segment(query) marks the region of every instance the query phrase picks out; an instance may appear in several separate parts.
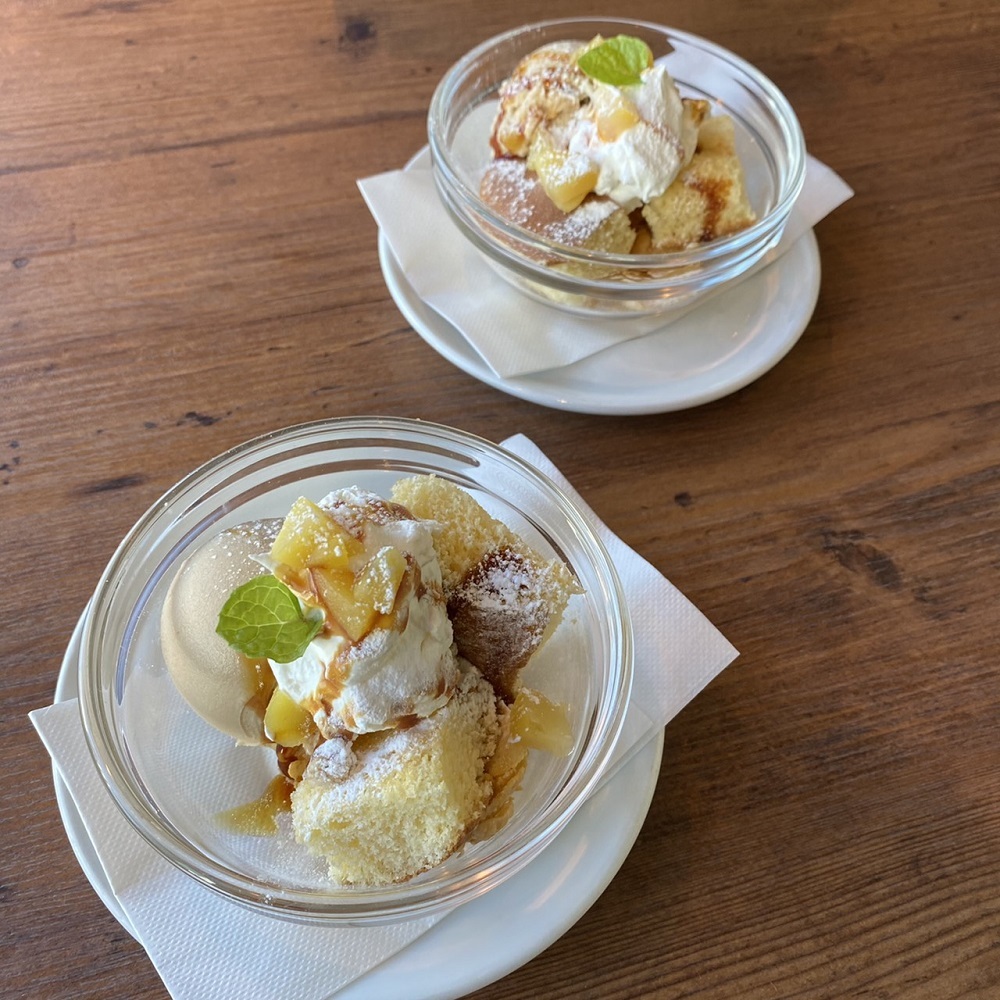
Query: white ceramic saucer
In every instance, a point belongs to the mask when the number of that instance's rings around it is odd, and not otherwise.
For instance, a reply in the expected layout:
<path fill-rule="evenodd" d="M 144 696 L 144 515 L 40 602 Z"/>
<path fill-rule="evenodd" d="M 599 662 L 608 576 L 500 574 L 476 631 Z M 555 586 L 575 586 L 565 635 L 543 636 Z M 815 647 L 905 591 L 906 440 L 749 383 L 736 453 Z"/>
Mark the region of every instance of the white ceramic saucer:
<path fill-rule="evenodd" d="M 800 338 L 815 308 L 820 284 L 820 257 L 814 233 L 809 230 L 773 264 L 659 330 L 617 345 L 565 367 L 508 379 L 498 378 L 455 326 L 422 301 L 407 280 L 381 233 L 378 242 L 380 263 L 389 292 L 409 324 L 437 352 L 466 373 L 508 394 L 549 407 L 584 413 L 631 415 L 679 410 L 718 399 L 749 384 L 776 365 Z"/>
<path fill-rule="evenodd" d="M 624 862 L 642 826 L 658 779 L 663 743 L 663 730 L 645 744 L 581 808 L 555 840 L 529 866 L 487 894 L 450 913 L 416 941 L 336 994 L 336 1000 L 453 1000 L 496 981 L 531 960 L 565 933 L 595 902 Z M 57 801 L 70 844 L 88 880 L 109 910 L 130 934 L 134 932 L 110 886 L 78 810 L 58 773 L 53 771 Z M 61 668 L 55 694 L 57 702 L 77 697 L 78 690 L 78 662 L 85 611 L 72 635 Z"/>

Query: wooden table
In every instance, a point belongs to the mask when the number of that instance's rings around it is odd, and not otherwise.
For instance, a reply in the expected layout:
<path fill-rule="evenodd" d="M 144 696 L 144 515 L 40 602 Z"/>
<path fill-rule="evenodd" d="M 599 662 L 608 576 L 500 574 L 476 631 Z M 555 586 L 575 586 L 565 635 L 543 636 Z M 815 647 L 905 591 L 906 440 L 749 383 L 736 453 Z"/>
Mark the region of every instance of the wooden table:
<path fill-rule="evenodd" d="M 997 586 L 1000 567 L 1000 358 L 997 342 L 997 10 L 982 0 L 888 0 L 884 2 L 632 3 L 628 12 L 709 37 L 755 63 L 783 89 L 798 112 L 812 153 L 836 169 L 858 193 L 817 228 L 824 275 L 817 310 L 789 357 L 743 391 L 696 409 L 635 418 L 561 413 L 496 392 L 453 367 L 415 335 L 389 297 L 376 258 L 376 228 L 354 184 L 357 178 L 400 166 L 424 142 L 426 109 L 436 81 L 460 54 L 491 34 L 539 16 L 522 0 L 492 7 L 437 0 L 332 3 L 304 0 L 4 0 L 0 10 L 0 467 L 2 754 L 7 774 L 2 802 L 2 996 L 163 998 L 165 990 L 144 953 L 100 903 L 73 856 L 57 812 L 48 760 L 26 717 L 50 701 L 69 634 L 120 537 L 166 488 L 202 461 L 261 432 L 317 418 L 373 412 L 437 420 L 498 440 L 519 430 L 535 438 L 609 525 L 680 587 L 736 645 L 742 656 L 668 726 L 658 789 L 641 835 L 620 872 L 592 909 L 550 949 L 476 997 L 941 998 L 1000 997 L 1000 778 Z M 545 15 L 602 13 L 601 6 L 554 1 Z"/>

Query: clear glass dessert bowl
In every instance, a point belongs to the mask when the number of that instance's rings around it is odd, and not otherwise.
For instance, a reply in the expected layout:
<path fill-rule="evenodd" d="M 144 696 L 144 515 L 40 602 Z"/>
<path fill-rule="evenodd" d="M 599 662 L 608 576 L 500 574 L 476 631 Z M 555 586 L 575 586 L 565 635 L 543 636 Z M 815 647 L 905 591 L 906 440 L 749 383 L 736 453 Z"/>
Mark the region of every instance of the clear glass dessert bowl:
<path fill-rule="evenodd" d="M 363 417 L 321 421 L 280 430 L 235 447 L 185 477 L 144 514 L 122 542 L 99 581 L 83 636 L 79 683 L 83 724 L 96 765 L 117 806 L 135 829 L 161 855 L 198 882 L 258 911 L 305 922 L 355 924 L 392 921 L 443 910 L 483 894 L 523 868 L 560 832 L 605 773 L 625 717 L 632 676 L 631 630 L 621 586 L 605 549 L 576 504 L 558 486 L 517 457 L 478 437 L 439 425 L 397 418 Z M 523 682 L 565 708 L 573 735 L 573 751 L 566 757 L 532 751 L 512 816 L 499 832 L 476 843 L 472 838 L 442 864 L 405 882 L 387 887 L 339 886 L 327 879 L 326 865 L 294 840 L 286 814 L 275 836 L 248 836 L 219 820 L 224 812 L 260 797 L 278 769 L 272 747 L 239 745 L 198 717 L 178 693 L 164 663 L 160 640 L 160 613 L 169 584 L 186 557 L 225 529 L 257 518 L 282 517 L 300 495 L 318 499 L 333 489 L 357 486 L 387 496 L 396 479 L 430 473 L 459 485 L 543 555 L 557 556 L 571 568 L 581 586 L 557 630 L 529 663 Z"/>
<path fill-rule="evenodd" d="M 639 21 L 616 19 L 570 18 L 527 25 L 492 38 L 469 52 L 448 71 L 433 94 L 428 117 L 429 144 L 436 186 L 444 207 L 460 231 L 507 282 L 540 301 L 587 316 L 628 317 L 663 313 L 691 305 L 707 293 L 739 278 L 777 244 L 804 182 L 806 161 L 804 138 L 792 107 L 776 86 L 749 63 L 711 42 L 673 29 Z M 608 38 L 621 34 L 645 40 L 657 62 L 663 61 L 682 97 L 708 101 L 713 114 L 727 114 L 734 121 L 736 151 L 743 165 L 748 196 L 758 221 L 739 232 L 675 252 L 650 254 L 618 254 L 564 246 L 505 219 L 480 198 L 480 181 L 493 156 L 489 138 L 500 86 L 523 57 L 544 44 L 567 40 L 586 42 L 598 35 Z"/>

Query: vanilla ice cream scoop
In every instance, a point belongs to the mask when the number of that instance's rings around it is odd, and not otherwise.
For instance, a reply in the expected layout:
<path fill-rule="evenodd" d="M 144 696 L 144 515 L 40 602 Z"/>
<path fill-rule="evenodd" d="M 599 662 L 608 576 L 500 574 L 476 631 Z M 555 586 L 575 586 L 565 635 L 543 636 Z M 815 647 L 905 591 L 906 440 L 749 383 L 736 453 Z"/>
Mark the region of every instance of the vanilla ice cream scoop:
<path fill-rule="evenodd" d="M 216 631 L 219 613 L 233 589 L 268 571 L 254 558 L 268 551 L 282 523 L 280 518 L 246 523 L 220 533 L 185 561 L 170 585 L 161 614 L 161 649 L 174 685 L 199 716 L 243 745 L 266 743 L 262 718 L 275 683 L 267 661 L 249 659 L 227 643 Z"/>

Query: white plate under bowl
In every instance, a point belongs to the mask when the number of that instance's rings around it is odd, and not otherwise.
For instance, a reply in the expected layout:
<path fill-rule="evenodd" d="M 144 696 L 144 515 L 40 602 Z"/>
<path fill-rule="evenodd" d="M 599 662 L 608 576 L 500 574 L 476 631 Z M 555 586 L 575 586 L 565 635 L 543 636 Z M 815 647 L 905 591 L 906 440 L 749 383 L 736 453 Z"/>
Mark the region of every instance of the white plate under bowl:
<path fill-rule="evenodd" d="M 455 326 L 422 301 L 406 278 L 381 232 L 378 239 L 379 258 L 388 290 L 406 320 L 429 345 L 458 368 L 489 385 L 518 398 L 561 410 L 604 415 L 636 415 L 680 410 L 716 400 L 748 385 L 776 365 L 798 341 L 815 309 L 820 285 L 820 259 L 816 237 L 810 229 L 773 264 L 657 331 L 635 338 L 563 367 L 507 379 L 498 377 Z"/>
<path fill-rule="evenodd" d="M 566 932 L 598 898 L 624 862 L 643 824 L 659 775 L 663 741 L 662 729 L 624 764 L 580 809 L 563 831 L 528 867 L 491 891 L 448 914 L 413 943 L 336 994 L 338 1000 L 454 1000 L 498 980 L 534 958 Z M 58 772 L 53 770 L 57 802 L 70 844 L 89 882 L 109 910 L 129 933 L 136 936 L 107 880 L 95 848 L 78 811 Z M 77 697 L 78 662 L 85 611 L 72 635 L 60 671 L 55 694 L 56 703 Z"/>

